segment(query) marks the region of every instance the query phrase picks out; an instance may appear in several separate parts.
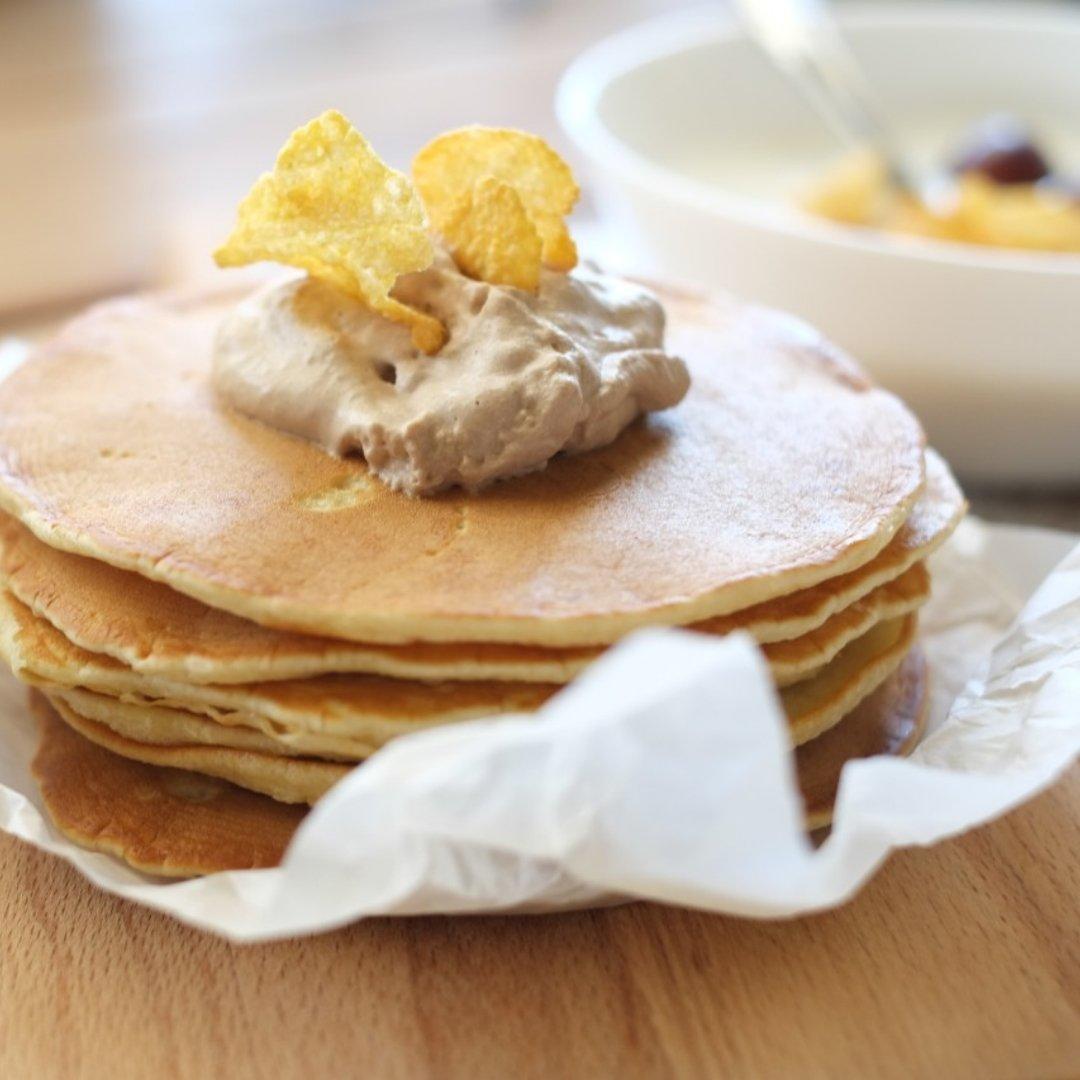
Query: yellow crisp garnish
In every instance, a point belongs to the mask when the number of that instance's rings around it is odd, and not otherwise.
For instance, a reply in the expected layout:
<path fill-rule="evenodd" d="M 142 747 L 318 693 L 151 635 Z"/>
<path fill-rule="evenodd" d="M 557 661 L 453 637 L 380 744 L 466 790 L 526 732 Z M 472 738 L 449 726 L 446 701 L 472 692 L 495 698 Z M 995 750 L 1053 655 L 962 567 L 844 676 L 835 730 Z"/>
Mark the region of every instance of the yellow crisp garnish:
<path fill-rule="evenodd" d="M 827 173 L 816 181 L 801 199 L 804 209 L 816 215 L 847 224 L 869 225 L 883 219 L 891 212 L 896 194 L 889 182 L 885 162 L 876 154 L 868 150 L 856 150 L 846 155 L 830 167 Z"/>
<path fill-rule="evenodd" d="M 896 191 L 889 182 L 885 163 L 871 151 L 856 151 L 832 167 L 802 201 L 805 209 L 832 220 L 936 239 L 999 247 L 1051 251 L 1080 252 L 1080 205 L 1068 194 L 1037 183 L 1000 184 L 973 172 L 958 177 L 951 199 L 943 206 L 929 206 L 913 196 Z"/>
<path fill-rule="evenodd" d="M 959 181 L 959 195 L 955 218 L 961 238 L 973 243 L 1010 248 L 1065 252 L 1080 252 L 1080 204 L 1068 193 L 1032 184 L 1000 185 L 978 174 L 966 174 Z"/>
<path fill-rule="evenodd" d="M 278 155 L 273 171 L 261 176 L 239 206 L 236 228 L 214 256 L 219 266 L 238 266 L 264 259 L 295 266 L 342 289 L 386 317 L 410 327 L 415 346 L 427 353 L 439 351 L 447 335 L 444 326 L 436 319 L 389 297 L 398 276 L 427 268 L 434 256 L 422 206 L 408 178 L 386 165 L 342 114 L 332 109 L 294 132 Z"/>
<path fill-rule="evenodd" d="M 538 287 L 541 267 L 541 241 L 517 191 L 501 180 L 488 176 L 480 180 L 471 191 L 460 197 L 448 215 L 442 231 L 457 264 L 464 273 L 489 283 L 533 291 Z"/>
<path fill-rule="evenodd" d="M 437 137 L 417 154 L 412 167 L 413 178 L 435 227 L 445 234 L 450 219 L 458 213 L 460 202 L 486 177 L 493 177 L 515 189 L 542 242 L 542 261 L 551 269 L 566 271 L 577 265 L 576 248 L 563 219 L 572 209 L 579 195 L 579 189 L 569 167 L 553 149 L 537 136 L 514 130 L 472 126 L 452 131 Z"/>

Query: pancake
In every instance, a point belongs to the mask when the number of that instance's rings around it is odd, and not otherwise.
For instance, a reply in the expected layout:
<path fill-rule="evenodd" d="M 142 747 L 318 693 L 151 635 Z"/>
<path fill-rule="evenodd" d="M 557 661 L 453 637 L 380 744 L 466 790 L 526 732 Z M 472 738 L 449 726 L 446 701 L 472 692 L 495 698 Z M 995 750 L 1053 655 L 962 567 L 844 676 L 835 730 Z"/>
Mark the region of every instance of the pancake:
<path fill-rule="evenodd" d="M 140 763 L 115 754 L 91 742 L 61 721 L 45 699 L 35 692 L 30 698 L 41 729 L 41 741 L 32 767 L 51 819 L 76 844 L 116 856 L 141 871 L 159 875 L 184 876 L 277 865 L 305 812 L 302 806 L 282 803 L 201 774 Z M 834 729 L 796 751 L 795 763 L 809 829 L 828 825 L 844 762 L 876 754 L 909 754 L 925 724 L 926 664 L 917 648 L 906 657 L 901 667 Z"/>
<path fill-rule="evenodd" d="M 258 751 L 235 745 L 207 743 L 204 739 L 213 737 L 212 729 L 200 724 L 200 717 L 154 703 L 121 702 L 85 691 L 47 692 L 50 701 L 61 718 L 87 739 L 119 755 L 145 763 L 201 772 L 286 802 L 314 802 L 353 767 L 342 762 Z M 916 621 L 911 616 L 882 624 L 848 648 L 799 694 L 783 691 L 780 698 L 789 719 L 793 744 L 798 745 L 833 727 L 879 687 L 900 666 L 911 646 Z M 364 731 L 364 723 L 332 724 L 330 732 L 318 732 L 318 741 L 342 757 L 362 759 L 390 739 L 428 725 L 403 719 L 384 723 L 381 737 Z M 231 725 L 262 727 L 266 733 L 281 737 L 281 727 L 257 716 L 234 717 Z M 131 738 L 122 731 L 143 733 L 158 728 L 153 741 Z M 298 738 L 313 742 L 311 732 L 301 732 Z"/>
<path fill-rule="evenodd" d="M 61 721 L 42 696 L 34 692 L 30 700 L 40 728 L 40 742 L 32 766 L 46 809 L 57 828 L 76 844 L 120 858 L 138 870 L 157 875 L 192 876 L 226 870 L 270 867 L 279 863 L 307 808 L 282 803 L 206 776 L 144 764 L 113 754 L 89 741 Z"/>
<path fill-rule="evenodd" d="M 567 683 L 603 650 L 590 647 L 557 649 L 494 643 L 412 643 L 398 646 L 358 643 L 275 630 L 213 608 L 157 582 L 95 560 L 48 547 L 12 518 L 0 513 L 0 575 L 11 594 L 87 651 L 113 657 L 141 674 L 182 682 L 228 684 L 295 679 L 327 674 L 372 674 L 405 679 Z"/>
<path fill-rule="evenodd" d="M 299 806 L 288 805 L 201 774 L 142 763 L 114 753 L 81 735 L 60 720 L 41 695 L 34 693 L 31 701 L 43 735 L 32 767 L 51 818 L 76 843 L 113 854 L 144 872 L 182 876 L 277 864 L 303 813 Z M 907 755 L 920 738 L 925 722 L 927 667 L 920 649 L 908 653 L 898 669 L 828 733 L 796 749 L 795 764 L 809 829 L 829 824 L 843 765 L 850 760 L 877 755 Z"/>
<path fill-rule="evenodd" d="M 304 679 L 221 686 L 172 682 L 142 675 L 111 658 L 80 649 L 8 593 L 0 592 L 0 652 L 18 678 L 48 690 L 85 687 L 115 696 L 189 709 L 228 723 L 243 723 L 254 714 L 271 724 L 307 730 L 346 730 L 363 738 L 375 738 L 378 746 L 405 724 L 409 731 L 426 724 L 444 723 L 520 711 L 535 711 L 559 688 L 550 685 L 500 682 L 453 682 L 427 683 L 372 676 L 328 675 Z"/>
<path fill-rule="evenodd" d="M 138 742 L 120 735 L 111 728 L 81 715 L 57 696 L 46 695 L 53 708 L 63 721 L 85 738 L 119 756 L 144 763 L 188 771 L 219 779 L 285 803 L 313 803 L 347 773 L 352 766 L 330 761 L 265 753 L 233 746 L 199 744 L 168 744 Z"/>
<path fill-rule="evenodd" d="M 638 625 L 684 623 L 725 615 L 856 570 L 884 549 L 907 517 L 924 481 L 923 433 L 909 411 L 807 327 L 787 316 L 748 307 L 677 304 L 668 343 L 690 366 L 695 384 L 682 405 L 629 427 L 611 446 L 576 457 L 554 459 L 544 471 L 474 492 L 417 500 L 393 492 L 371 477 L 362 461 L 333 458 L 322 449 L 232 413 L 216 400 L 208 376 L 213 332 L 225 306 L 210 296 L 132 298 L 100 305 L 75 321 L 0 385 L 0 503 L 48 544 L 141 573 L 216 607 L 277 628 L 367 642 L 494 641 L 565 647 L 608 644 Z"/>
<path fill-rule="evenodd" d="M 875 756 L 906 756 L 917 744 L 925 728 L 928 697 L 927 663 L 922 652 L 917 646 L 909 652 L 898 669 L 839 723 L 819 737 L 798 747 L 794 755 L 799 784 L 803 797 L 808 827 L 814 830 L 828 825 L 831 821 L 842 768 L 847 761 Z"/>
<path fill-rule="evenodd" d="M 170 755 L 181 749 L 253 750 L 297 757 L 308 756 L 355 762 L 365 759 L 392 739 L 433 725 L 455 721 L 423 714 L 419 716 L 327 715 L 317 723 L 312 715 L 303 717 L 300 723 L 286 723 L 259 713 L 211 710 L 197 714 L 167 702 L 131 697 L 117 697 L 40 682 L 66 719 L 74 715 L 80 731 L 118 753 L 129 754 L 139 760 L 190 767 L 194 757 L 175 762 Z M 813 679 L 780 692 L 780 699 L 789 719 L 793 744 L 803 743 L 835 725 L 894 671 L 911 645 L 915 624 L 914 617 L 908 616 L 883 623 L 847 647 Z M 227 773 L 218 754 L 215 774 L 244 785 L 244 776 L 234 768 Z M 316 797 L 320 793 L 313 781 L 308 793 Z M 298 770 L 303 771 L 304 761 L 295 761 Z M 237 756 L 225 754 L 226 764 Z M 270 739 L 269 748 L 260 736 Z"/>
<path fill-rule="evenodd" d="M 136 698 L 126 700 L 83 689 L 66 689 L 52 686 L 42 688 L 54 702 L 62 703 L 87 721 L 93 721 L 134 742 L 170 746 L 216 746 L 248 749 L 294 757 L 314 757 L 353 764 L 365 760 L 393 738 L 434 725 L 430 720 L 386 722 L 379 731 L 374 722 L 368 722 L 359 733 L 344 734 L 334 725 L 323 731 L 288 727 L 260 716 L 232 714 L 222 721 L 173 706 Z"/>
<path fill-rule="evenodd" d="M 766 645 L 761 648 L 780 688 L 792 686 L 816 675 L 848 645 L 880 623 L 913 613 L 930 598 L 930 576 L 924 565 L 918 564 L 897 578 L 880 586 L 865 597 L 839 612 L 816 629 L 796 639 Z"/>
<path fill-rule="evenodd" d="M 0 570 L 13 594 L 82 648 L 120 660 L 137 671 L 188 683 L 239 683 L 305 677 L 329 673 L 366 673 L 412 679 L 500 680 L 565 683 L 596 657 L 596 648 L 549 649 L 493 643 L 414 643 L 403 646 L 351 643 L 272 630 L 204 604 L 156 582 L 97 561 L 50 548 L 12 518 L 0 514 Z M 809 589 L 690 627 L 704 632 L 721 634 L 743 629 L 765 644 L 801 637 L 924 558 L 949 536 L 964 511 L 964 499 L 940 456 L 928 450 L 926 486 L 907 520 L 885 550 L 864 567 Z M 788 678 L 778 653 L 774 673 L 780 682 Z"/>
<path fill-rule="evenodd" d="M 793 745 L 799 746 L 819 736 L 838 723 L 895 671 L 911 648 L 916 628 L 916 618 L 911 615 L 881 623 L 849 645 L 814 678 L 781 690 L 781 700 L 789 721 Z"/>
<path fill-rule="evenodd" d="M 104 725 L 118 735 L 138 743 L 163 746 L 211 746 L 251 750 L 262 753 L 296 757 L 322 757 L 326 759 L 356 761 L 367 755 L 348 754 L 343 758 L 330 747 L 320 744 L 317 735 L 306 740 L 303 731 L 295 740 L 281 733 L 269 735 L 252 727 L 236 724 L 221 724 L 205 715 L 133 699 L 122 699 L 79 688 L 65 689 L 44 684 L 39 688 L 53 703 L 62 703 L 85 719 Z"/>
<path fill-rule="evenodd" d="M 734 623 L 741 619 L 760 628 L 755 636 L 759 642 L 765 643 L 798 637 L 820 625 L 830 616 L 929 556 L 953 533 L 966 511 L 966 500 L 946 464 L 935 451 L 926 450 L 926 485 L 910 515 L 894 538 L 877 557 L 854 571 L 829 579 L 819 585 L 778 597 L 727 616 L 698 623 L 694 629 L 722 633 L 738 628 Z"/>
<path fill-rule="evenodd" d="M 141 674 L 110 658 L 81 649 L 9 593 L 0 592 L 0 652 L 18 676 L 47 690 L 82 688 L 123 700 L 160 705 L 206 715 L 225 724 L 255 726 L 272 734 L 283 726 L 289 732 L 347 733 L 351 741 L 359 738 L 362 752 L 341 749 L 331 752 L 363 757 L 400 731 L 485 716 L 538 709 L 558 688 L 541 684 L 447 682 L 430 684 L 372 676 L 322 676 L 306 679 L 235 685 L 189 684 Z M 928 595 L 928 576 L 919 565 L 842 612 L 805 639 L 765 647 L 786 650 L 784 662 L 790 670 L 805 669 L 806 674 L 818 673 L 854 639 L 863 635 L 882 618 L 894 618 L 917 607 Z"/>

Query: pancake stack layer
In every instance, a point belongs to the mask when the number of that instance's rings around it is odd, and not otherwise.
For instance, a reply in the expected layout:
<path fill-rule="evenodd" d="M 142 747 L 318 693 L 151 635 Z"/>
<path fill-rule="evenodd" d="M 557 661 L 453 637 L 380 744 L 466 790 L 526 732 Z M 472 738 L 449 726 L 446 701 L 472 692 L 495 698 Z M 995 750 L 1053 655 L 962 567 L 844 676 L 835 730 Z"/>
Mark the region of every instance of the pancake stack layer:
<path fill-rule="evenodd" d="M 0 653 L 34 691 L 43 740 L 34 768 L 53 820 L 74 839 L 157 874 L 184 875 L 275 863 L 307 806 L 391 738 L 429 726 L 537 709 L 623 635 L 643 625 L 681 625 L 712 636 L 746 630 L 761 644 L 789 721 L 810 827 L 828 822 L 841 764 L 851 757 L 908 751 L 921 733 L 927 669 L 914 642 L 917 612 L 931 592 L 925 558 L 949 536 L 965 509 L 959 489 L 907 410 L 801 324 L 772 313 L 670 296 L 671 346 L 687 358 L 695 383 L 684 404 L 627 430 L 613 445 L 485 490 L 414 501 L 385 489 L 364 467 L 231 413 L 215 399 L 208 377 L 212 328 L 232 296 L 123 301 L 96 309 L 71 325 L 0 388 Z"/>

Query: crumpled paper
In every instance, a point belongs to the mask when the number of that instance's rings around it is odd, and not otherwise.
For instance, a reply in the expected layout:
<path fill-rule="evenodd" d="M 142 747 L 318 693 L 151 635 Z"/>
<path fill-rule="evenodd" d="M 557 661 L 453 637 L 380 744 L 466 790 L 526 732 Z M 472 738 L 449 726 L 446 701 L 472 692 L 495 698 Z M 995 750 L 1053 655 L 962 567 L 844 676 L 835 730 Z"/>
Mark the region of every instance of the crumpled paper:
<path fill-rule="evenodd" d="M 309 815 L 279 869 L 227 873 L 181 882 L 157 881 L 69 843 L 48 823 L 27 767 L 37 739 L 22 687 L 9 677 L 0 680 L 0 828 L 68 860 L 100 887 L 236 940 L 260 940 L 322 931 L 367 915 L 569 909 L 641 897 L 752 917 L 793 916 L 843 903 L 862 885 L 894 847 L 935 843 L 1000 815 L 1050 785 L 1080 751 L 1080 545 L 1072 535 L 967 522 L 933 562 L 934 596 L 921 621 L 933 677 L 930 734 L 909 760 L 878 759 L 849 763 L 843 775 L 832 833 L 817 849 L 804 834 L 783 721 L 764 662 L 749 636 L 714 639 L 675 630 L 648 630 L 626 639 L 536 716 L 471 722 L 425 731 L 395 741 L 336 787 Z"/>

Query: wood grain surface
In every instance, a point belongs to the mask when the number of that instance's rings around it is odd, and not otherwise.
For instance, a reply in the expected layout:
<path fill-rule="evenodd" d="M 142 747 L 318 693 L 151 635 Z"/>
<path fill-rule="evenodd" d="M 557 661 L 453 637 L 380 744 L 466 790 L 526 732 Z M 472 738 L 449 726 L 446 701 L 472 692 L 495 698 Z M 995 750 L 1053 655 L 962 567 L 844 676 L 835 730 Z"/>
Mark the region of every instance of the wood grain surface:
<path fill-rule="evenodd" d="M 759 923 L 643 904 L 563 916 L 373 920 L 321 937 L 263 946 L 233 946 L 96 891 L 65 865 L 7 837 L 0 837 L 0 1075 L 7 1079 L 64 1077 L 734 1077 L 1061 1078 L 1080 1075 L 1080 770 L 1075 769 L 1051 791 L 1006 818 L 951 843 L 897 854 L 853 902 L 834 912 L 794 921 Z"/>

